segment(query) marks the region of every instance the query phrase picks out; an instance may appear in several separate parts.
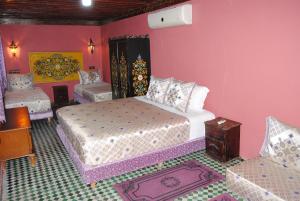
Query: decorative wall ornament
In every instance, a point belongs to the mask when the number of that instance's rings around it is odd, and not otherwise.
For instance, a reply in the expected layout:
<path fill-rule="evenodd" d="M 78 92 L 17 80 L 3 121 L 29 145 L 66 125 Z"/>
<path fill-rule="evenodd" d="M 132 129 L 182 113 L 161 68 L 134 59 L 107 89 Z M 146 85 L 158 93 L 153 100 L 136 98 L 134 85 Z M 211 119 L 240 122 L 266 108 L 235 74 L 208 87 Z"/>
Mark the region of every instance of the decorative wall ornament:
<path fill-rule="evenodd" d="M 118 70 L 117 71 L 118 66 L 115 54 L 113 52 L 111 59 L 112 57 L 111 62 L 112 83 L 113 86 L 112 86 L 114 90 L 113 92 L 115 96 L 118 96 Z"/>
<path fill-rule="evenodd" d="M 137 59 L 133 64 L 132 72 L 133 80 L 134 95 L 138 96 L 142 96 L 146 94 L 147 93 L 148 85 L 148 72 L 147 63 L 142 59 L 140 55 L 139 55 Z"/>
<path fill-rule="evenodd" d="M 83 58 L 81 52 L 33 52 L 29 54 L 30 69 L 33 74 L 34 78 L 34 83 L 43 83 L 56 82 L 65 81 L 78 80 L 79 78 L 77 72 L 81 69 L 83 69 Z"/>
<path fill-rule="evenodd" d="M 127 98 L 127 91 L 128 87 L 127 80 L 127 62 L 123 52 L 121 53 L 120 62 L 120 78 L 121 92 L 121 96 L 125 98 L 126 96 Z"/>

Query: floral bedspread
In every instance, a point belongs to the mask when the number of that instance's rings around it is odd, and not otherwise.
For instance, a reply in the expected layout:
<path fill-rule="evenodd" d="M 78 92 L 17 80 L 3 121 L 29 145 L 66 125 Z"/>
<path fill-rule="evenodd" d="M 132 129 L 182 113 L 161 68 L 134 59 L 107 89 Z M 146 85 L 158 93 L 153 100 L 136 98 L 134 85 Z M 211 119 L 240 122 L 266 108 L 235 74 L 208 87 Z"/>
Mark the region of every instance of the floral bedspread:
<path fill-rule="evenodd" d="M 107 100 L 112 100 L 112 98 L 111 85 L 107 83 L 103 82 L 99 83 L 89 84 L 87 85 L 77 84 L 74 89 L 75 92 L 86 99 L 87 99 L 92 102 L 99 102 Z"/>
<path fill-rule="evenodd" d="M 69 106 L 62 108 L 57 111 L 57 115 L 59 122 L 71 144 L 78 154 L 82 162 L 89 166 L 101 165 L 123 160 L 157 150 L 186 142 L 189 138 L 190 127 L 190 123 L 188 119 L 184 117 L 138 100 L 134 98 L 127 98 L 115 100 Z"/>
<path fill-rule="evenodd" d="M 22 107 L 27 106 L 30 114 L 44 112 L 50 111 L 51 109 L 51 102 L 49 98 L 41 88 L 37 87 L 36 87 L 32 89 L 28 89 L 9 91 L 5 92 L 5 108 L 9 108 Z"/>
<path fill-rule="evenodd" d="M 227 185 L 231 191 L 235 192 L 243 196 L 246 200 L 257 201 L 300 201 L 300 173 L 291 168 L 286 168 L 263 157 L 247 160 L 238 165 L 228 168 L 226 173 L 226 177 Z"/>

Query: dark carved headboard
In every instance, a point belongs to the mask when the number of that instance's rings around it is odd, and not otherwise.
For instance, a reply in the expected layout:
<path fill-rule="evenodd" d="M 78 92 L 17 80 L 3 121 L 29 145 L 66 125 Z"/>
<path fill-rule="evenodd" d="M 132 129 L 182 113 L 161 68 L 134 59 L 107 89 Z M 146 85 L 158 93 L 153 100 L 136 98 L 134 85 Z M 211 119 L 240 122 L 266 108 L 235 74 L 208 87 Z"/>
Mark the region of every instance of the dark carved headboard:
<path fill-rule="evenodd" d="M 20 74 L 20 69 L 11 69 L 13 70 L 9 70 L 8 73 L 9 74 Z"/>

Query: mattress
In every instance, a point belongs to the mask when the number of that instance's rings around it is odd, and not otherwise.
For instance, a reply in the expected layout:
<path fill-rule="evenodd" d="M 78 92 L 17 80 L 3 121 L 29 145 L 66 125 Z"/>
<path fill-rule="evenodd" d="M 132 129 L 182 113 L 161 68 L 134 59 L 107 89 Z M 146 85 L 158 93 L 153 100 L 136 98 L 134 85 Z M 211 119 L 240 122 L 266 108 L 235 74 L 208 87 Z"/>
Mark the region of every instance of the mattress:
<path fill-rule="evenodd" d="M 99 82 L 101 83 L 87 84 L 89 85 L 76 84 L 74 88 L 74 92 L 91 102 L 98 102 L 108 100 L 112 100 L 112 98 L 111 85 L 107 83 L 103 82 Z"/>
<path fill-rule="evenodd" d="M 238 165 L 228 168 L 226 174 L 226 180 L 228 188 L 232 191 L 237 193 L 245 198 L 245 199 L 253 201 L 300 201 L 300 173 L 292 169 L 286 168 L 263 157 L 259 157 L 251 160 L 247 160 Z"/>
<path fill-rule="evenodd" d="M 189 140 L 192 140 L 205 137 L 205 126 L 204 122 L 207 121 L 211 120 L 215 118 L 215 116 L 213 113 L 206 110 L 198 111 L 193 111 L 186 113 L 176 110 L 175 108 L 154 102 L 147 99 L 143 96 L 138 96 L 140 97 L 134 97 L 139 100 L 156 106 L 167 111 L 183 116 L 189 119 L 190 125 L 190 129 Z"/>
<path fill-rule="evenodd" d="M 106 164 L 130 158 L 152 151 L 183 143 L 188 141 L 190 128 L 188 119 L 182 116 L 172 113 L 150 104 L 138 100 L 134 98 L 127 98 L 108 101 L 71 106 L 62 108 L 57 111 L 57 115 L 59 122 L 65 133 L 68 139 L 78 154 L 81 161 L 87 165 L 94 166 L 102 164 Z"/>
<path fill-rule="evenodd" d="M 36 87 L 32 89 L 26 89 L 10 91 L 6 91 L 5 94 L 5 108 L 9 109 L 10 108 L 22 107 L 27 106 L 30 114 L 46 112 L 51 111 L 51 102 L 49 98 L 41 88 L 37 87 Z"/>

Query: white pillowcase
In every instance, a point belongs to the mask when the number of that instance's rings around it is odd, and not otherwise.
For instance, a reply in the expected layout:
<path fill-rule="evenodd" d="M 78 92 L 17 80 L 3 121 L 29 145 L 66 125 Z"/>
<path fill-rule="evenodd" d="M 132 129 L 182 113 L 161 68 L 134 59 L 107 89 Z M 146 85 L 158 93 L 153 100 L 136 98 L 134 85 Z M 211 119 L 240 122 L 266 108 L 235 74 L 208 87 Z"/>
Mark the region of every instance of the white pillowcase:
<path fill-rule="evenodd" d="M 8 74 L 7 76 L 8 86 L 8 90 L 10 91 L 14 90 L 31 89 L 33 88 L 33 75 L 30 73 L 26 74 Z"/>
<path fill-rule="evenodd" d="M 192 94 L 191 94 L 187 109 L 187 112 L 196 111 L 202 111 L 204 106 L 204 103 L 206 99 L 207 95 L 209 91 L 209 89 L 208 88 L 204 86 L 200 86 L 196 84 L 194 88 L 193 89 Z"/>
<path fill-rule="evenodd" d="M 103 78 L 101 74 L 97 71 L 85 71 L 81 70 L 78 72 L 80 80 L 80 84 L 86 85 L 87 84 L 99 83 L 103 81 Z"/>
<path fill-rule="evenodd" d="M 168 89 L 170 84 L 173 79 L 174 78 L 161 79 L 163 78 L 157 78 L 153 76 L 152 75 L 150 79 L 150 83 L 146 96 L 146 98 L 152 101 L 163 104 L 166 92 Z"/>
<path fill-rule="evenodd" d="M 264 143 L 261 150 L 261 155 L 269 158 L 273 161 L 278 163 L 286 167 L 289 167 L 294 169 L 300 171 L 300 135 L 299 130 L 284 123 L 278 120 L 274 117 L 267 117 L 267 127 L 265 139 Z"/>
<path fill-rule="evenodd" d="M 175 80 L 173 80 L 170 85 L 166 93 L 164 103 L 169 106 L 173 107 L 180 111 L 185 112 L 186 112 L 188 103 L 189 103 L 190 97 L 190 96 L 195 85 L 195 83 L 185 83 L 181 81 Z"/>

